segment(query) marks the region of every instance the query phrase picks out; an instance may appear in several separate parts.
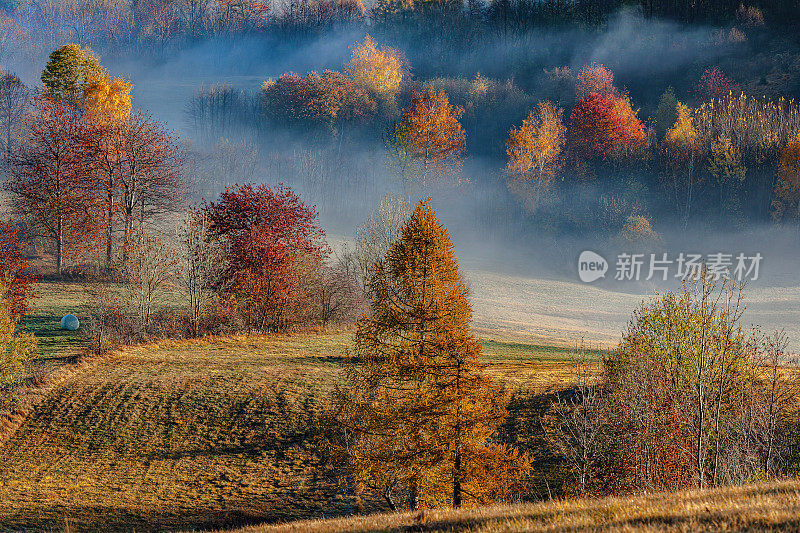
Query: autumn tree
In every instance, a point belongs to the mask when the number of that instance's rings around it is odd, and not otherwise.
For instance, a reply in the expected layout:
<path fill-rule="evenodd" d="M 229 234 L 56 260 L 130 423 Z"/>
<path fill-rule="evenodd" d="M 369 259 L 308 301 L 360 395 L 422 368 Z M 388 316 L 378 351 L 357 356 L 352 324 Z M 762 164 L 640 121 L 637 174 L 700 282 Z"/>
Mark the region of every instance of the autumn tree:
<path fill-rule="evenodd" d="M 82 121 L 84 125 L 80 141 L 80 155 L 91 169 L 93 185 L 100 202 L 103 206 L 103 223 L 105 227 L 106 269 L 112 269 L 115 221 L 120 207 L 117 200 L 123 172 L 127 167 L 130 146 L 127 137 L 131 130 L 131 85 L 122 79 L 110 80 L 105 74 L 91 77 L 84 89 L 80 106 L 83 112 Z"/>
<path fill-rule="evenodd" d="M 776 221 L 787 220 L 796 220 L 800 215 L 800 134 L 791 140 L 782 151 L 778 165 L 778 176 L 774 192 L 774 198 L 772 203 L 773 211 L 773 217 Z"/>
<path fill-rule="evenodd" d="M 0 279 L 0 386 L 5 386 L 17 380 L 24 369 L 24 364 L 32 358 L 36 344 L 36 338 L 31 334 L 17 331 L 17 322 L 10 308 L 9 300 L 6 296 L 7 288 L 4 282 Z"/>
<path fill-rule="evenodd" d="M 530 211 L 534 211 L 543 197 L 550 191 L 553 179 L 562 164 L 562 153 L 566 140 L 565 136 L 566 128 L 563 123 L 563 110 L 549 102 L 541 102 L 536 110 L 531 112 L 519 128 L 512 128 L 506 150 L 508 157 L 505 173 L 510 190 L 522 199 L 524 205 Z"/>
<path fill-rule="evenodd" d="M 463 113 L 463 108 L 450 105 L 447 94 L 443 91 L 428 90 L 423 92 L 413 91 L 411 103 L 403 112 L 393 138 L 393 149 L 403 161 L 398 165 L 411 173 L 412 178 L 426 184 L 448 180 L 461 181 L 460 173 L 462 164 L 462 157 L 465 147 L 465 134 L 459 120 Z"/>
<path fill-rule="evenodd" d="M 737 212 L 739 205 L 738 192 L 746 176 L 746 168 L 742 163 L 741 154 L 728 137 L 721 136 L 712 142 L 709 148 L 708 171 L 714 179 L 719 193 L 719 199 L 718 204 L 721 215 L 727 210 Z"/>
<path fill-rule="evenodd" d="M 65 253 L 77 254 L 91 247 L 96 227 L 93 214 L 95 207 L 91 182 L 86 175 L 86 163 L 80 156 L 79 143 L 81 122 L 77 112 L 72 106 L 64 102 L 46 97 L 37 97 L 34 102 L 34 111 L 27 125 L 27 137 L 12 158 L 12 178 L 6 185 L 7 189 L 18 198 L 18 207 L 31 218 L 36 233 L 52 242 L 55 248 L 56 272 L 61 275 Z"/>
<path fill-rule="evenodd" d="M 568 122 L 568 145 L 574 156 L 590 162 L 609 162 L 639 153 L 646 143 L 646 130 L 636 115 L 627 96 L 615 96 L 611 94 L 591 93 L 579 100 L 573 109 Z"/>
<path fill-rule="evenodd" d="M 182 172 L 183 152 L 176 138 L 176 134 L 167 130 L 159 123 L 148 116 L 138 113 L 132 113 L 129 118 L 119 124 L 120 138 L 116 141 L 120 154 L 121 167 L 118 176 L 123 222 L 123 265 L 128 259 L 128 247 L 134 227 L 134 222 L 138 220 L 140 226 L 154 217 L 175 209 L 183 201 L 184 185 Z M 112 152 L 113 158 L 118 157 Z"/>
<path fill-rule="evenodd" d="M 91 74 L 83 85 L 81 98 L 79 104 L 87 119 L 102 122 L 125 120 L 130 114 L 132 108 L 131 97 L 132 84 L 121 78 L 112 79 L 104 72 Z"/>
<path fill-rule="evenodd" d="M 225 189 L 218 201 L 206 204 L 209 220 L 208 237 L 220 243 L 224 256 L 224 264 L 216 288 L 220 293 L 233 299 L 237 309 L 242 313 L 250 329 L 265 330 L 278 330 L 287 328 L 303 311 L 296 306 L 306 298 L 306 288 L 300 284 L 300 269 L 306 261 L 322 262 L 328 253 L 323 231 L 317 224 L 317 211 L 312 207 L 306 206 L 292 190 L 281 185 L 275 189 L 262 185 L 247 184 Z"/>
<path fill-rule="evenodd" d="M 740 321 L 744 307 L 741 286 L 726 280 L 715 281 L 716 272 L 703 269 L 677 293 L 666 293 L 637 310 L 617 350 L 606 359 L 609 439 L 607 452 L 609 461 L 600 468 L 600 479 L 622 488 L 636 490 L 673 490 L 685 487 L 704 487 L 744 482 L 762 470 L 777 449 L 764 442 L 771 437 L 786 444 L 790 437 L 786 430 L 775 431 L 785 420 L 787 387 L 797 379 L 780 380 L 768 361 L 781 359 L 788 364 L 780 339 L 773 337 L 762 342 L 761 337 L 744 329 Z M 775 427 L 770 413 L 779 413 L 782 421 Z M 796 372 L 796 367 L 783 369 L 787 378 Z"/>
<path fill-rule="evenodd" d="M 449 501 L 456 508 L 467 502 L 474 504 L 511 497 L 530 465 L 527 457 L 507 446 L 490 441 L 506 415 L 506 398 L 498 385 L 484 372 L 485 364 L 480 361 L 481 346 L 468 330 L 472 314 L 467 289 L 457 265 L 448 233 L 438 221 L 427 200 L 419 204 L 403 227 L 401 237 L 378 262 L 371 282 L 371 314 L 360 321 L 355 337 L 355 353 L 346 369 L 347 384 L 338 389 L 340 419 L 345 437 L 334 448 L 360 487 L 379 489 L 390 507 L 395 508 L 394 497 L 404 493 L 409 509 L 417 509 L 421 501 L 432 507 Z"/>
<path fill-rule="evenodd" d="M 27 303 L 33 292 L 32 284 L 34 279 L 33 269 L 24 254 L 24 247 L 19 237 L 18 227 L 9 221 L 0 220 L 0 281 L 4 288 L 3 296 L 6 301 L 7 309 L 13 320 L 17 321 L 25 315 L 28 309 Z"/>
<path fill-rule="evenodd" d="M 190 208 L 185 213 L 178 232 L 178 237 L 183 249 L 183 264 L 181 270 L 183 284 L 187 293 L 191 326 L 195 335 L 200 334 L 200 321 L 203 314 L 214 299 L 214 287 L 219 283 L 219 276 L 224 264 L 224 258 L 216 241 L 210 238 L 209 232 L 210 226 L 210 218 L 207 210 L 196 208 Z"/>
<path fill-rule="evenodd" d="M 5 162 L 9 162 L 13 153 L 21 141 L 23 133 L 24 118 L 30 107 L 30 97 L 29 90 L 16 75 L 5 71 L 0 71 L 0 146 Z"/>
<path fill-rule="evenodd" d="M 614 85 L 614 76 L 611 71 L 601 64 L 594 63 L 581 69 L 578 74 L 576 80 L 576 93 L 579 100 L 585 98 L 591 94 L 594 93 L 606 96 L 618 96 L 619 92 Z"/>
<path fill-rule="evenodd" d="M 667 172 L 665 183 L 673 198 L 678 213 L 682 213 L 682 219 L 684 228 L 688 225 L 693 203 L 696 185 L 696 169 L 701 156 L 702 144 L 698 133 L 693 124 L 692 110 L 680 102 L 677 105 L 677 118 L 672 127 L 667 130 L 663 143 Z"/>
<path fill-rule="evenodd" d="M 178 256 L 169 244 L 153 232 L 143 228 L 136 228 L 130 239 L 128 260 L 125 264 L 125 279 L 124 290 L 127 302 L 133 312 L 137 333 L 142 337 L 148 336 L 151 326 L 151 318 L 155 309 L 166 301 L 168 291 L 178 279 L 179 271 Z"/>
<path fill-rule="evenodd" d="M 702 74 L 700 79 L 695 87 L 695 92 L 700 100 L 705 100 L 720 99 L 730 95 L 735 96 L 739 89 L 738 85 L 724 74 L 719 67 L 714 67 L 705 70 Z"/>
<path fill-rule="evenodd" d="M 364 86 L 358 84 L 348 76 L 336 71 L 326 70 L 321 74 L 312 71 L 304 77 L 293 73 L 282 74 L 277 80 L 268 80 L 262 84 L 261 91 L 262 104 L 268 115 L 280 119 L 293 121 L 319 123 L 331 125 L 340 122 L 356 122 L 374 115 L 376 103 Z"/>
<path fill-rule="evenodd" d="M 100 66 L 98 57 L 89 49 L 82 49 L 78 44 L 67 44 L 57 49 L 50 54 L 49 60 L 41 76 L 47 95 L 53 98 L 65 100 L 72 103 L 77 104 L 89 84 L 91 79 L 97 76 L 107 76 L 105 70 Z"/>
<path fill-rule="evenodd" d="M 390 98 L 394 98 L 399 91 L 402 83 L 408 75 L 409 70 L 407 61 L 401 52 L 392 48 L 379 46 L 368 34 L 363 42 L 353 48 L 350 62 L 345 68 L 345 72 L 357 83 L 382 96 Z"/>

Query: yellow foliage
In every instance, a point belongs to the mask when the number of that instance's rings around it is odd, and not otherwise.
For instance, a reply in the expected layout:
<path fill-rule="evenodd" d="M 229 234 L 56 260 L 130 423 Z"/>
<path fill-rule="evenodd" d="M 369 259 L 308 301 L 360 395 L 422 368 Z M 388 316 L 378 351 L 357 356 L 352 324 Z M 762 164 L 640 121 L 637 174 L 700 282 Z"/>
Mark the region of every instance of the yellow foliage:
<path fill-rule="evenodd" d="M 0 296 L 0 385 L 5 385 L 14 381 L 22 370 L 24 363 L 31 358 L 36 342 L 35 338 L 30 334 L 16 331 L 16 323 L 13 319 L 6 298 Z M 0 282 L 0 295 L 4 295 L 6 291 L 5 286 Z"/>
<path fill-rule="evenodd" d="M 679 152 L 686 153 L 695 151 L 699 142 L 699 137 L 697 132 L 693 125 L 692 110 L 682 103 L 678 102 L 677 107 L 677 119 L 674 125 L 666 132 L 665 142 L 667 146 Z"/>
<path fill-rule="evenodd" d="M 346 73 L 357 83 L 368 88 L 378 94 L 392 96 L 397 94 L 405 77 L 408 73 L 407 63 L 401 52 L 395 49 L 387 47 L 380 47 L 368 34 L 363 42 L 353 48 L 351 61 L 345 68 Z"/>
<path fill-rule="evenodd" d="M 508 162 L 505 171 L 511 191 L 521 197 L 527 208 L 533 210 L 542 196 L 549 190 L 556 171 L 561 167 L 562 161 L 561 157 L 565 141 L 566 128 L 562 120 L 563 110 L 550 102 L 541 102 L 536 110 L 531 112 L 519 128 L 512 128 L 507 145 Z"/>
<path fill-rule="evenodd" d="M 86 115 L 91 118 L 104 121 L 122 120 L 128 117 L 132 108 L 131 97 L 132 84 L 121 78 L 112 79 L 104 73 L 90 77 L 83 89 L 82 107 Z"/>

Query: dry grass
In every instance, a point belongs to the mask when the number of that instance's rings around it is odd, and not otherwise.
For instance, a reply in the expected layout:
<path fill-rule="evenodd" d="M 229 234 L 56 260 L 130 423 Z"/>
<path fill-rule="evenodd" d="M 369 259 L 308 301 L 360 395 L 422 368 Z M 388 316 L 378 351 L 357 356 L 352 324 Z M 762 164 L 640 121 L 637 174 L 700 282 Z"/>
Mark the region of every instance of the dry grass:
<path fill-rule="evenodd" d="M 339 532 L 452 532 L 467 531 L 475 533 L 513 532 L 634 531 L 800 531 L 800 481 L 786 481 L 777 483 L 701 491 L 647 495 L 627 498 L 579 499 L 510 506 L 499 506 L 460 510 L 429 510 L 413 513 L 382 514 L 341 519 L 306 521 L 273 526 L 259 526 L 240 529 L 235 533 L 276 533 L 301 532 L 316 533 Z"/>
<path fill-rule="evenodd" d="M 206 528 L 352 514 L 355 502 L 317 455 L 314 445 L 316 420 L 341 368 L 342 356 L 351 338 L 349 331 L 335 333 L 248 337 L 219 337 L 189 341 L 167 341 L 127 349 L 87 361 L 77 371 L 66 373 L 38 395 L 37 404 L 8 428 L 10 435 L 0 446 L 0 530 L 60 530 L 68 522 L 71 530 L 149 530 Z M 539 390 L 568 383 L 570 374 L 563 363 L 563 349 L 487 343 L 490 371 L 518 391 Z M 511 421 L 503 430 L 505 437 L 532 446 L 524 420 Z M 543 402 L 521 393 L 513 400 L 514 411 L 535 410 Z"/>

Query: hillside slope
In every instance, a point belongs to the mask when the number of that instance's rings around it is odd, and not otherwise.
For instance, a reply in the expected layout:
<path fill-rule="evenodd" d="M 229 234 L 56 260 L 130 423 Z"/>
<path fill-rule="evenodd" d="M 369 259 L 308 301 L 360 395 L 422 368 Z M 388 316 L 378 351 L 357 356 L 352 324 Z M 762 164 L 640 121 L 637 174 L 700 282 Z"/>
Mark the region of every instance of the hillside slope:
<path fill-rule="evenodd" d="M 315 452 L 316 421 L 341 369 L 342 356 L 351 339 L 350 332 L 217 338 L 132 347 L 101 357 L 87 359 L 42 391 L 36 406 L 13 424 L 8 439 L 0 443 L 0 530 L 53 531 L 69 526 L 70 531 L 140 531 L 211 528 L 353 514 L 355 501 Z M 483 343 L 490 370 L 513 390 L 540 391 L 565 388 L 571 377 L 561 348 L 488 342 Z M 538 430 L 538 416 L 521 415 L 520 410 L 534 410 L 542 403 L 517 394 L 511 406 L 513 416 L 505 430 L 516 442 L 530 442 L 529 429 Z M 379 511 L 367 502 L 366 510 Z"/>
<path fill-rule="evenodd" d="M 637 497 L 555 501 L 536 504 L 488 507 L 460 510 L 438 510 L 409 513 L 385 514 L 339 519 L 297 522 L 276 526 L 264 526 L 239 529 L 234 533 L 282 533 L 297 532 L 320 533 L 338 532 L 357 533 L 398 532 L 459 532 L 486 533 L 527 531 L 531 532 L 620 531 L 800 531 L 800 481 L 786 481 L 778 483 L 679 493 L 664 493 Z"/>

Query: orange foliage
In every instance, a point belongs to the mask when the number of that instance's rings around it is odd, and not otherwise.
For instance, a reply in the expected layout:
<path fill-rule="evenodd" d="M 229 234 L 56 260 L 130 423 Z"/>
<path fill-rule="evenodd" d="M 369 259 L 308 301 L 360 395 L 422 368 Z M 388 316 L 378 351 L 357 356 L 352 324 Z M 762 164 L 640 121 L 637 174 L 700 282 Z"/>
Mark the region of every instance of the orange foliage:
<path fill-rule="evenodd" d="M 463 113 L 462 107 L 450 105 L 447 94 L 443 91 L 428 90 L 424 92 L 413 91 L 411 104 L 403 112 L 400 123 L 397 128 L 396 142 L 411 159 L 416 167 L 417 178 L 424 183 L 429 183 L 455 177 L 456 182 L 460 182 L 461 158 L 465 148 L 465 134 L 459 120 Z"/>
<path fill-rule="evenodd" d="M 480 361 L 481 345 L 469 331 L 472 314 L 467 288 L 457 264 L 448 232 L 439 222 L 428 201 L 421 201 L 401 231 L 401 237 L 377 263 L 374 277 L 370 280 L 371 314 L 359 321 L 355 339 L 357 355 L 347 369 L 348 387 L 339 391 L 345 422 L 354 438 L 341 444 L 340 451 L 359 485 L 381 490 L 391 507 L 393 494 L 403 493 L 409 508 L 416 509 L 420 502 L 433 507 L 448 501 L 456 508 L 464 502 L 475 505 L 516 495 L 531 464 L 528 457 L 507 446 L 501 446 L 489 441 L 505 418 L 507 398 L 500 387 L 484 372 L 486 365 Z"/>
<path fill-rule="evenodd" d="M 90 77 L 83 88 L 83 95 L 81 106 L 87 119 L 104 121 L 121 120 L 128 117 L 132 109 L 131 96 L 132 84 L 121 78 L 111 79 L 104 73 Z"/>
<path fill-rule="evenodd" d="M 562 164 L 562 153 L 565 142 L 566 129 L 562 121 L 563 110 L 549 102 L 540 102 L 536 111 L 531 112 L 520 128 L 512 128 L 507 145 L 508 162 L 505 171 L 511 191 L 521 197 L 527 208 L 534 209 L 543 194 L 549 191 L 555 174 Z"/>
<path fill-rule="evenodd" d="M 780 157 L 778 169 L 778 178 L 774 192 L 775 198 L 772 203 L 773 209 L 773 216 L 775 220 L 796 219 L 800 217 L 800 135 L 796 135 L 785 147 Z"/>

